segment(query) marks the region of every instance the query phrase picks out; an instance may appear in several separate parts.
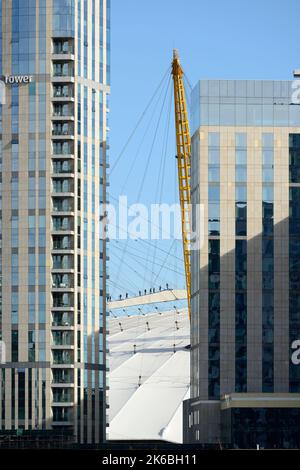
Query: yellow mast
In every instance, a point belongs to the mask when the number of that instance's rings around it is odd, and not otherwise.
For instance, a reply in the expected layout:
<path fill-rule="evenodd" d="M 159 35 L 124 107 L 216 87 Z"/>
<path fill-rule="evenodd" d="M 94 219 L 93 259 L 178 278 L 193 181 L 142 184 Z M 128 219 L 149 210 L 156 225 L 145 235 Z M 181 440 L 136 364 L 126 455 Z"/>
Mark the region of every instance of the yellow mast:
<path fill-rule="evenodd" d="M 183 79 L 183 71 L 181 67 L 177 49 L 173 53 L 172 71 L 174 86 L 175 114 L 177 152 L 179 190 L 181 213 L 184 261 L 186 282 L 189 318 L 191 318 L 191 271 L 190 248 L 191 220 L 190 172 L 191 156 L 191 141 L 184 86 Z"/>

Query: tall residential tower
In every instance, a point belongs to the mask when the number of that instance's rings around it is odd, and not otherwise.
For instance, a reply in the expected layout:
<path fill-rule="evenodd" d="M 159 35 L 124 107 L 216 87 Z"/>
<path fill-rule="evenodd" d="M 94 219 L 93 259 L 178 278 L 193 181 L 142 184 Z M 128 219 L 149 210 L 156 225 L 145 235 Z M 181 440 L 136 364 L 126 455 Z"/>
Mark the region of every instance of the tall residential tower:
<path fill-rule="evenodd" d="M 201 80 L 193 91 L 191 192 L 193 204 L 202 204 L 204 208 L 204 245 L 192 254 L 191 386 L 191 400 L 185 402 L 185 441 L 246 447 L 300 446 L 299 422 L 300 416 L 300 110 L 299 92 L 300 81 L 293 81 Z"/>
<path fill-rule="evenodd" d="M 13 431 L 63 434 L 80 443 L 98 443 L 104 439 L 106 424 L 106 323 L 105 310 L 106 242 L 100 239 L 101 204 L 106 202 L 107 121 L 110 68 L 109 62 L 110 0 L 1 0 L 0 5 L 0 73 L 5 84 L 6 103 L 0 106 L 1 117 L 1 209 L 1 293 L 0 338 L 6 346 L 6 363 L 0 365 L 0 433 Z"/>

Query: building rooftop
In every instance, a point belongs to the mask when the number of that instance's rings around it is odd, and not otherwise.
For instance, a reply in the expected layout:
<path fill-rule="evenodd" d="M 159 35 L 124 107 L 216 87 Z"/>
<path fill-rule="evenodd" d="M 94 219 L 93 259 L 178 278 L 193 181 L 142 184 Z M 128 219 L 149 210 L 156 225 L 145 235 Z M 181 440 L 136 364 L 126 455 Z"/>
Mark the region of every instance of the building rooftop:
<path fill-rule="evenodd" d="M 192 134 L 201 126 L 259 126 L 276 127 L 284 126 L 296 127 L 300 126 L 300 79 L 288 80 L 290 81 L 270 80 L 200 80 L 192 91 L 191 98 L 191 130 Z"/>

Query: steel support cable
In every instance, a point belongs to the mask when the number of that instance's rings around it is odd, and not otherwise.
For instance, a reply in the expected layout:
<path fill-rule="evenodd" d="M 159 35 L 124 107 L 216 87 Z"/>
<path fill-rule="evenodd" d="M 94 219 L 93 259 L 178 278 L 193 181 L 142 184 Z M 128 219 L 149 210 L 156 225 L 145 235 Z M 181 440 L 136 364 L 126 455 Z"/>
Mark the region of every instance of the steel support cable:
<path fill-rule="evenodd" d="M 147 281 L 148 285 L 150 282 L 150 280 L 145 278 L 145 276 L 140 274 L 138 271 L 137 271 L 129 264 L 120 257 L 116 255 L 117 258 L 121 261 L 122 261 L 123 264 L 129 268 L 138 276 L 142 278 L 143 278 L 143 282 Z"/>
<path fill-rule="evenodd" d="M 136 124 L 133 130 L 129 136 L 121 151 L 119 155 L 116 159 L 114 164 L 111 169 L 110 174 L 111 175 L 122 157 L 130 142 L 135 134 L 136 131 L 143 120 L 143 119 L 151 105 L 155 97 L 163 83 L 165 79 L 168 75 L 170 72 L 170 68 L 169 66 L 166 72 L 161 80 L 158 85 L 141 115 Z"/>
<path fill-rule="evenodd" d="M 164 264 L 164 260 L 162 263 L 156 262 L 153 263 L 157 266 L 158 266 L 163 269 L 164 268 L 169 270 L 179 275 L 185 276 L 184 272 L 177 271 L 173 269 L 174 268 L 166 264 Z M 129 252 L 128 254 L 133 257 L 139 259 L 136 261 L 138 264 L 139 262 L 138 260 L 142 260 L 144 259 L 143 257 L 138 255 L 133 252 Z M 117 246 L 115 247 L 121 250 L 121 248 Z M 153 283 L 152 283 L 153 286 L 155 284 Z M 155 278 L 155 280 L 154 282 L 157 280 Z M 154 274 L 156 274 L 155 272 Z"/>
<path fill-rule="evenodd" d="M 135 292 L 139 289 L 139 287 L 131 278 L 130 280 L 127 276 L 126 281 L 126 282 L 134 288 Z M 112 259 L 110 260 L 115 266 L 115 268 L 116 272 L 117 272 L 119 268 L 119 264 L 115 261 L 112 260 Z M 123 287 L 122 290 L 123 291 L 124 291 Z M 125 281 L 125 278 L 124 279 Z"/>
<path fill-rule="evenodd" d="M 138 242 L 137 241 L 143 242 L 149 245 L 153 248 L 156 246 L 153 244 L 148 240 L 140 238 L 138 238 L 134 241 Z M 119 229 L 129 235 L 129 232 L 117 224 L 112 224 L 114 227 Z M 165 252 L 163 253 L 168 253 L 168 252 L 160 247 L 157 246 L 156 248 L 160 251 Z M 174 241 L 180 242 L 181 240 L 173 238 Z M 182 262 L 183 262 L 183 259 L 178 257 L 177 258 L 178 260 Z M 141 218 L 149 222 L 149 219 L 143 218 L 141 215 Z M 127 207 L 128 209 L 128 205 L 123 207 Z"/>
<path fill-rule="evenodd" d="M 122 186 L 121 193 L 122 195 L 128 182 L 128 180 L 133 170 L 135 165 L 141 149 L 149 130 L 153 119 L 157 110 L 157 107 L 160 101 L 162 95 L 163 89 L 163 87 L 160 94 L 159 94 L 157 102 L 153 109 L 153 111 L 145 131 L 143 135 L 141 140 L 134 158 L 132 162 L 124 182 Z"/>
<path fill-rule="evenodd" d="M 171 81 L 171 76 L 170 76 L 168 81 L 167 86 L 162 105 L 157 124 L 150 149 L 147 159 L 146 164 L 144 171 L 143 176 L 137 198 L 138 203 L 139 202 L 142 192 L 145 180 L 153 151 L 156 140 L 157 135 L 162 117 L 163 115 L 163 111 L 166 101 Z"/>
<path fill-rule="evenodd" d="M 164 89 L 162 88 L 157 104 L 157 106 L 163 94 Z M 124 249 L 124 255 L 125 255 L 128 243 L 128 240 L 126 240 L 126 243 Z M 167 88 L 168 90 L 170 82 L 170 78 L 169 76 Z M 141 184 L 140 187 L 140 193 L 143 185 L 144 184 Z M 115 199 L 117 202 L 117 198 L 114 198 L 111 194 L 111 198 Z M 155 106 L 154 113 L 156 112 L 156 108 Z M 162 114 L 162 110 L 161 108 L 160 115 Z M 128 208 L 127 204 L 126 206 L 126 210 Z M 150 156 L 150 154 L 148 157 L 148 161 Z M 152 122 L 152 118 L 151 116 L 151 120 Z M 166 76 L 165 74 L 165 76 L 164 79 Z"/>
<path fill-rule="evenodd" d="M 160 191 L 158 203 L 161 204 L 163 192 L 165 176 L 165 171 L 167 154 L 168 144 L 169 133 L 171 117 L 171 113 L 172 101 L 173 97 L 172 95 L 172 91 L 171 89 L 169 105 L 167 115 L 165 132 L 163 140 L 162 153 L 161 163 L 159 172 L 159 176 L 157 186 L 157 192 L 160 184 Z M 154 260 L 156 256 L 156 247 L 158 243 L 158 240 L 155 244 L 155 246 L 152 261 L 152 269 L 153 271 Z M 161 177 L 161 182 L 160 179 L 160 175 Z M 156 278 L 157 280 L 157 275 Z"/>
<path fill-rule="evenodd" d="M 117 287 L 121 290 L 122 290 L 122 286 L 121 286 L 115 282 L 111 279 L 110 278 L 107 282 L 112 284 Z M 132 293 L 134 296 L 134 292 L 129 289 L 128 289 L 130 293 Z"/>
<path fill-rule="evenodd" d="M 148 170 L 153 151 L 156 140 L 157 135 L 159 128 L 163 112 L 163 111 L 167 97 L 168 92 L 171 81 L 171 79 L 169 79 L 161 110 L 157 124 L 152 142 L 148 156 L 146 165 L 144 170 L 143 177 L 141 183 L 140 190 L 138 196 L 138 200 L 139 202 L 141 196 L 146 177 Z M 144 281 L 145 283 L 146 272 L 148 271 L 149 255 L 149 251 L 147 251 L 147 253 L 145 263 L 144 277 Z"/>
<path fill-rule="evenodd" d="M 122 258 L 116 255 L 119 260 L 123 262 L 122 263 L 134 272 L 137 276 L 142 277 L 143 277 L 139 272 L 135 270 L 132 266 L 125 261 L 121 259 Z M 150 280 L 146 279 L 145 279 L 149 284 Z"/>
<path fill-rule="evenodd" d="M 142 192 L 146 176 L 151 158 L 159 127 L 159 126 L 163 112 L 164 107 L 169 87 L 171 82 L 171 78 L 169 77 L 167 88 L 165 94 L 160 112 L 158 122 L 155 131 L 154 135 L 150 149 L 147 159 L 145 168 L 138 193 L 137 200 L 137 202 L 139 202 Z M 125 246 L 123 250 L 122 260 L 120 266 L 122 266 L 123 262 L 125 256 L 128 243 L 128 239 L 127 237 L 125 244 Z M 146 274 L 146 270 L 147 262 L 145 268 L 145 272 Z M 118 274 L 117 280 L 118 282 L 119 272 Z"/>
<path fill-rule="evenodd" d="M 165 259 L 166 262 L 171 253 L 172 247 L 173 249 L 174 241 L 175 241 L 174 239 L 171 245 L 168 253 Z M 160 270 L 157 274 L 156 279 L 155 277 L 154 283 L 155 283 L 162 270 L 164 267 L 164 265 L 162 265 Z M 175 272 L 175 270 L 173 269 L 168 269 L 171 271 Z"/>
<path fill-rule="evenodd" d="M 147 218 L 149 217 L 144 217 L 141 213 L 139 216 L 140 220 L 141 219 L 151 224 L 153 225 L 151 226 L 158 228 L 158 229 L 162 228 L 158 225 L 152 223 L 151 219 Z M 109 224 L 119 229 L 129 235 L 130 235 L 130 232 L 121 227 L 117 224 Z M 115 197 L 111 194 L 110 193 L 110 198 L 120 203 L 120 201 Z M 124 203 L 119 204 L 124 208 L 128 209 L 128 205 Z M 170 235 L 169 234 L 169 232 L 162 230 L 162 234 Z M 139 238 L 135 239 L 143 241 L 143 239 Z M 180 241 L 180 239 L 176 239 L 173 237 L 174 240 Z"/>
<path fill-rule="evenodd" d="M 139 253 L 143 255 L 145 250 L 134 247 L 134 254 L 137 253 Z M 156 261 L 159 263 L 163 263 L 164 261 L 165 260 L 161 258 L 156 255 Z M 116 245 L 113 246 L 115 246 L 119 244 L 119 243 L 116 239 Z M 120 249 L 122 248 L 118 246 L 119 250 Z M 174 241 L 178 242 L 178 240 L 174 240 Z M 171 268 L 171 265 L 167 265 L 170 266 Z M 178 258 L 179 260 L 181 259 L 179 258 Z M 180 272 L 179 270 L 178 272 Z M 154 247 L 153 248 L 154 250 Z"/>
<path fill-rule="evenodd" d="M 150 244 L 152 243 L 147 240 L 143 239 L 137 239 L 140 240 L 151 246 L 154 246 Z M 160 247 L 157 247 L 157 249 L 167 254 L 168 254 L 168 252 Z M 184 260 L 181 258 L 177 257 L 178 260 L 182 262 Z M 172 239 L 177 242 L 178 241 L 180 241 L 176 239 Z"/>

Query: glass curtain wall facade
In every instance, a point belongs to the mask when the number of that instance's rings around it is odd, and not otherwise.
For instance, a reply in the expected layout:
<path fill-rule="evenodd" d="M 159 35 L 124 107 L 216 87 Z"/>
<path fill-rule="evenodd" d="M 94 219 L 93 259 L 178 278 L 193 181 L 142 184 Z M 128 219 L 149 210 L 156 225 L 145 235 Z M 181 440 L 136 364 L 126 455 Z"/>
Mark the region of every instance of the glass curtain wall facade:
<path fill-rule="evenodd" d="M 105 308 L 106 242 L 100 239 L 100 220 L 106 201 L 106 173 L 108 153 L 107 119 L 110 78 L 110 0 L 0 0 L 0 76 L 16 78 L 5 85 L 6 103 L 0 107 L 1 117 L 1 209 L 1 295 L 0 338 L 6 345 L 6 363 L 0 366 L 0 395 L 2 406 L 0 417 L 0 433 L 19 430 L 25 433 L 47 431 L 67 436 L 79 443 L 97 443 L 104 440 L 106 425 L 106 316 Z M 27 82 L 19 83 L 23 76 L 31 76 Z"/>
<path fill-rule="evenodd" d="M 239 401 L 239 406 L 262 407 L 262 417 L 264 408 L 275 409 L 274 400 L 284 400 L 287 408 L 296 408 L 295 401 L 300 395 L 300 366 L 292 361 L 295 341 L 300 340 L 299 266 L 300 240 L 299 210 L 300 192 L 300 104 L 294 100 L 295 81 L 201 80 L 192 92 L 192 149 L 191 190 L 193 207 L 200 203 L 204 209 L 203 231 L 205 240 L 199 251 L 192 252 L 191 385 L 191 400 L 184 402 L 185 442 L 217 443 L 223 440 L 221 400 L 225 402 L 224 409 Z"/>

